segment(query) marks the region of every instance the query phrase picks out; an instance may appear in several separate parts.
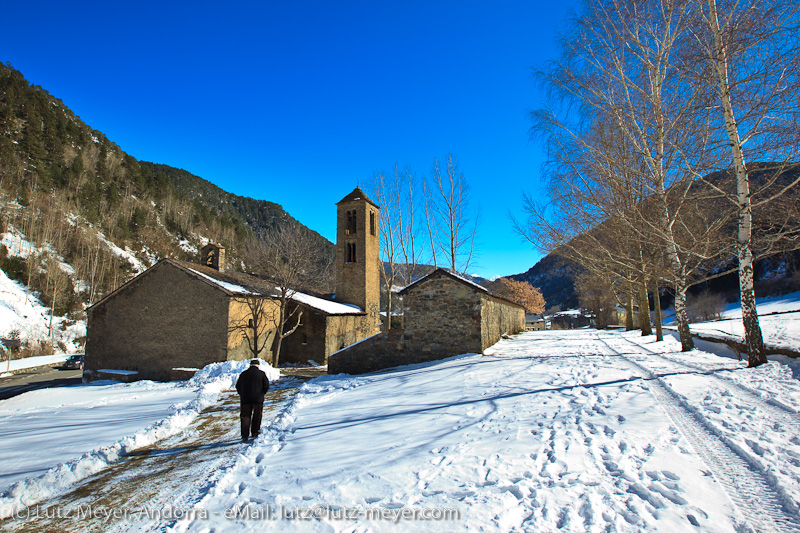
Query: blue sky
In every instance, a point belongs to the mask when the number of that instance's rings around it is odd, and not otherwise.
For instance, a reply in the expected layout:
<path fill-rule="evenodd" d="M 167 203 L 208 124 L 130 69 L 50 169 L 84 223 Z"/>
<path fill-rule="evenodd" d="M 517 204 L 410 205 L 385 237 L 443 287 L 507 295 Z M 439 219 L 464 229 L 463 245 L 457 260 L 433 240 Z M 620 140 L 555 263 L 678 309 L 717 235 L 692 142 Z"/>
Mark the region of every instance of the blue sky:
<path fill-rule="evenodd" d="M 521 214 L 521 193 L 540 191 L 541 146 L 529 140 L 529 112 L 544 101 L 530 71 L 557 54 L 556 33 L 565 28 L 568 9 L 578 4 L 571 2 L 498 1 L 494 2 L 203 2 L 15 2 L 3 7 L 5 23 L 0 34 L 0 61 L 9 62 L 31 81 L 65 102 L 77 115 L 134 157 L 183 168 L 237 194 L 280 203 L 293 217 L 332 240 L 335 236 L 335 203 L 356 185 L 367 183 L 376 171 L 408 166 L 421 176 L 428 173 L 435 157 L 456 156 L 481 213 L 477 264 L 470 272 L 489 277 L 524 272 L 541 257 L 512 230 L 509 214 Z"/>

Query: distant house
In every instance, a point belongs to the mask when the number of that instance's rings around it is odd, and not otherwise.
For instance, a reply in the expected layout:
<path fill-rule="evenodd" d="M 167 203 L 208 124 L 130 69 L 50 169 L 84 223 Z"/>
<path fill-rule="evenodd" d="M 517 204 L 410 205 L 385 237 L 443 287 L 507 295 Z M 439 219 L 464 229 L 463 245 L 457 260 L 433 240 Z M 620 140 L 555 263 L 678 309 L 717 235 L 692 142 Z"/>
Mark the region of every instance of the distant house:
<path fill-rule="evenodd" d="M 525 318 L 525 329 L 530 331 L 531 330 L 543 330 L 547 329 L 548 324 L 543 314 L 536 314 L 526 313 Z"/>
<path fill-rule="evenodd" d="M 122 286 L 88 309 L 88 325 L 85 364 L 87 378 L 97 377 L 104 370 L 136 372 L 139 379 L 168 380 L 177 375 L 184 376 L 184 369 L 197 369 L 214 362 L 249 359 L 251 354 L 241 332 L 234 326 L 250 319 L 252 308 L 247 305 L 248 299 L 262 299 L 261 317 L 270 322 L 278 307 L 275 286 L 256 276 L 225 270 L 225 249 L 219 245 L 209 244 L 201 250 L 202 265 L 166 258 Z M 301 326 L 283 341 L 281 361 L 326 363 L 330 354 L 379 331 L 378 207 L 357 188 L 337 204 L 336 301 L 296 292 L 290 304 L 304 309 Z M 265 333 L 268 337 L 265 358 L 269 357 L 275 333 L 274 327 Z"/>
<path fill-rule="evenodd" d="M 504 335 L 522 332 L 525 327 L 525 312 L 522 306 L 493 294 L 484 287 L 444 269 L 437 269 L 398 292 L 403 297 L 404 325 L 403 330 L 391 330 L 369 338 L 332 355 L 329 359 L 329 373 L 363 373 L 399 365 L 430 361 L 464 353 L 481 353 Z"/>
<path fill-rule="evenodd" d="M 589 327 L 591 324 L 592 317 L 579 309 L 571 310 L 559 312 L 554 314 L 549 317 L 552 329 L 575 329 Z"/>

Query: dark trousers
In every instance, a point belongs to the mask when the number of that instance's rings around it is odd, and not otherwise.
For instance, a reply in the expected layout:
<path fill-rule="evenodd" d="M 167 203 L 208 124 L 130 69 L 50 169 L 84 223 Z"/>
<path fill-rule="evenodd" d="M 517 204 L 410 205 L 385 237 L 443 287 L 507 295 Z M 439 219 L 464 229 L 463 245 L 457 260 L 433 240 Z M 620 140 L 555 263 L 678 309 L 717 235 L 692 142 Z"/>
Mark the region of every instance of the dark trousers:
<path fill-rule="evenodd" d="M 250 434 L 254 438 L 259 435 L 262 419 L 263 403 L 259 403 L 249 404 L 241 403 L 241 412 L 240 416 L 241 420 L 241 435 L 243 440 L 247 439 Z"/>

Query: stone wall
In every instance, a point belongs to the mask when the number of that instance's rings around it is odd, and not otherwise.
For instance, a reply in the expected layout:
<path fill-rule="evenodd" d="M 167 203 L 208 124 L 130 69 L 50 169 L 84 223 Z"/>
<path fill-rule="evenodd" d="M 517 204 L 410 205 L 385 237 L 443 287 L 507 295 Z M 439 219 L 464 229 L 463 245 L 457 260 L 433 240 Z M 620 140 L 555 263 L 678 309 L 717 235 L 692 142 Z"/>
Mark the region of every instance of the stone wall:
<path fill-rule="evenodd" d="M 525 330 L 525 314 L 524 309 L 503 300 L 495 298 L 491 296 L 486 295 L 482 297 L 482 308 L 481 313 L 482 325 L 481 329 L 482 339 L 482 349 L 481 351 L 498 342 L 503 334 L 515 334 Z"/>
<path fill-rule="evenodd" d="M 336 315 L 327 317 L 327 325 L 325 337 L 326 344 L 324 361 L 317 361 L 326 364 L 330 355 L 375 333 L 370 317 L 366 315 Z"/>
<path fill-rule="evenodd" d="M 167 263 L 160 263 L 141 276 L 124 286 L 110 298 L 89 309 L 88 316 L 85 368 L 89 370 L 109 369 L 138 371 L 140 379 L 170 380 L 172 368 L 184 367 L 199 368 L 216 361 L 227 360 L 228 318 L 228 296 L 206 283 Z"/>
<path fill-rule="evenodd" d="M 303 314 L 301 320 L 301 326 L 293 333 L 283 339 L 280 359 L 279 363 L 305 363 L 311 359 L 320 364 L 325 364 L 326 354 L 326 316 L 303 307 Z M 295 323 L 293 317 L 291 325 Z"/>
<path fill-rule="evenodd" d="M 482 353 L 481 320 L 482 303 L 480 294 L 468 286 L 450 277 L 437 277 L 419 283 L 406 291 L 403 296 L 405 320 L 405 339 L 422 351 L 438 353 L 445 357 L 470 352 Z"/>
<path fill-rule="evenodd" d="M 353 374 L 372 372 L 396 366 L 427 362 L 443 358 L 442 354 L 438 352 L 420 350 L 406 338 L 403 330 L 391 330 L 372 336 L 331 355 L 328 360 L 328 374 L 348 373 Z"/>
<path fill-rule="evenodd" d="M 248 342 L 244 339 L 242 330 L 235 329 L 238 325 L 246 325 L 252 317 L 254 309 L 247 304 L 246 298 L 230 298 L 229 309 L 229 320 L 227 350 L 227 360 L 245 360 L 254 358 Z M 263 349 L 257 357 L 267 360 L 271 360 L 273 344 L 276 332 L 275 323 L 275 316 L 279 309 L 277 302 L 270 299 L 263 299 L 261 322 L 264 326 L 260 330 L 259 335 L 267 338 L 263 341 Z M 262 345 L 261 340 L 258 345 Z"/>

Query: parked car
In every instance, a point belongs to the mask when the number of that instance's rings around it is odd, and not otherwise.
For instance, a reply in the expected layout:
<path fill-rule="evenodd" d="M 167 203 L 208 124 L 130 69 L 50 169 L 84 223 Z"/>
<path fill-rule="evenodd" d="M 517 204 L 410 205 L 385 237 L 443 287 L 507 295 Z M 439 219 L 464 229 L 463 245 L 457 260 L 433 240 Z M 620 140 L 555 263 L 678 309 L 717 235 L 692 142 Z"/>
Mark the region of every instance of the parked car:
<path fill-rule="evenodd" d="M 84 355 L 72 355 L 63 363 L 62 368 L 65 369 L 83 369 L 84 361 Z"/>

